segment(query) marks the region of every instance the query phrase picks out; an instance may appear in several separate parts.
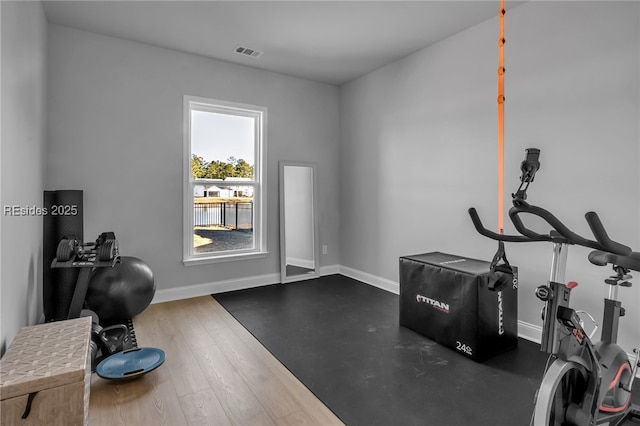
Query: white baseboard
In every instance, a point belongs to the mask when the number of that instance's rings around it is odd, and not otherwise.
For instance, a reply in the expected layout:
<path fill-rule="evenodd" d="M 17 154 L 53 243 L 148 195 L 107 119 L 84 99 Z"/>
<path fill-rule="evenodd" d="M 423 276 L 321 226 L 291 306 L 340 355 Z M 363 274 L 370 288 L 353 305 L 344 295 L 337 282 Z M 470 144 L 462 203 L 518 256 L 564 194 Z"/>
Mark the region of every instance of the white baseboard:
<path fill-rule="evenodd" d="M 339 265 L 339 273 L 348 277 L 362 282 L 398 295 L 399 293 L 399 283 L 367 273 L 351 268 L 345 266 Z"/>
<path fill-rule="evenodd" d="M 542 331 L 542 326 L 535 325 L 519 320 L 518 323 L 518 336 L 529 341 L 539 344 L 541 343 Z"/>
<path fill-rule="evenodd" d="M 340 265 L 331 265 L 327 266 L 321 266 L 319 272 L 322 277 L 323 276 L 338 274 L 340 273 Z"/>
<path fill-rule="evenodd" d="M 190 298 L 224 292 L 275 284 L 280 282 L 280 274 L 267 274 L 264 275 L 213 282 L 194 285 L 157 290 L 151 303 L 153 304 Z"/>
<path fill-rule="evenodd" d="M 217 293 L 244 289 L 280 283 L 281 278 L 279 273 L 227 280 L 173 288 L 157 290 L 151 303 L 153 304 L 190 298 L 208 295 Z M 321 276 L 331 275 L 340 273 L 340 269 L 339 265 L 331 265 L 327 266 L 322 266 L 319 271 Z"/>

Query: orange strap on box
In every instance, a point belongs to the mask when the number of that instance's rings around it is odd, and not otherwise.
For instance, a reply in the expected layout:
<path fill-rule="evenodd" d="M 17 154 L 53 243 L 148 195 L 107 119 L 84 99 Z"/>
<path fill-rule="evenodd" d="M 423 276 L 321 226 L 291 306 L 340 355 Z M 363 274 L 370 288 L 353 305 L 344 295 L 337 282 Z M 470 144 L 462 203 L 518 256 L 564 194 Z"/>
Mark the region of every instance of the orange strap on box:
<path fill-rule="evenodd" d="M 499 14 L 500 34 L 498 42 L 499 53 L 498 80 L 497 110 L 498 114 L 498 233 L 502 234 L 504 227 L 504 137 L 504 104 L 505 100 L 504 93 L 504 75 L 505 71 L 504 62 L 504 47 L 505 41 L 504 19 L 506 12 L 504 4 L 504 0 L 500 1 L 501 8 Z"/>

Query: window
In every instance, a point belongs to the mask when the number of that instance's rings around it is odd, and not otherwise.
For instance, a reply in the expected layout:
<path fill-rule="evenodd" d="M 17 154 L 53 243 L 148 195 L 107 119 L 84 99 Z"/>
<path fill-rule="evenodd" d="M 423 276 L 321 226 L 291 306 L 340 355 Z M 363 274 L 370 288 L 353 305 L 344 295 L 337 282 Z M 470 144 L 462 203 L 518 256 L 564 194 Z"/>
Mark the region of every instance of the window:
<path fill-rule="evenodd" d="M 184 261 L 186 265 L 266 256 L 265 210 L 263 193 L 265 186 L 265 172 L 264 164 L 266 108 L 223 101 L 185 96 L 184 101 Z"/>

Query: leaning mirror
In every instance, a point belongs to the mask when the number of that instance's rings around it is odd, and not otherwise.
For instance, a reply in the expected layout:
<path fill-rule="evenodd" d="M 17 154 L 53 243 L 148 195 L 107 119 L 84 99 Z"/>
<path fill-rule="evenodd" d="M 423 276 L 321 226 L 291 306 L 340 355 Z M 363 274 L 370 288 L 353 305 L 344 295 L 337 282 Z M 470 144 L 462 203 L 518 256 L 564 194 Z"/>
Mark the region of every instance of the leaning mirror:
<path fill-rule="evenodd" d="M 316 165 L 312 163 L 281 161 L 279 164 L 280 226 L 281 283 L 292 282 L 319 277 L 319 253 L 317 249 L 317 204 Z"/>

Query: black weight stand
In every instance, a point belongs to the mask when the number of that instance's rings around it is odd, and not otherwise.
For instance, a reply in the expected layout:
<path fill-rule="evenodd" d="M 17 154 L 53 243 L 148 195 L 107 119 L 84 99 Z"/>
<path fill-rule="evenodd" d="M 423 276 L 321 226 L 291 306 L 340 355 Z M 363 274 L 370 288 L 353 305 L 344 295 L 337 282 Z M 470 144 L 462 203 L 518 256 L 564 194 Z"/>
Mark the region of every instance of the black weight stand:
<path fill-rule="evenodd" d="M 73 295 L 70 307 L 67 315 L 67 319 L 72 319 L 80 317 L 84 303 L 89 284 L 90 276 L 93 268 L 108 267 L 114 267 L 119 261 L 120 257 L 116 256 L 111 260 L 108 261 L 77 259 L 75 254 L 71 259 L 62 263 L 56 258 L 52 261 L 51 268 L 79 268 L 80 270 Z"/>
<path fill-rule="evenodd" d="M 81 317 L 92 272 L 95 268 L 113 267 L 120 262 L 117 241 L 113 233 L 103 233 L 97 238 L 96 243 L 80 244 L 75 240 L 65 239 L 61 240 L 56 251 L 56 255 L 51 264 L 51 269 L 79 270 L 77 279 L 66 318 L 71 319 Z M 92 328 L 92 372 L 99 362 L 111 355 L 124 350 L 128 350 L 137 347 L 137 342 L 131 319 L 125 324 L 114 324 L 103 329 L 97 318 Z"/>

